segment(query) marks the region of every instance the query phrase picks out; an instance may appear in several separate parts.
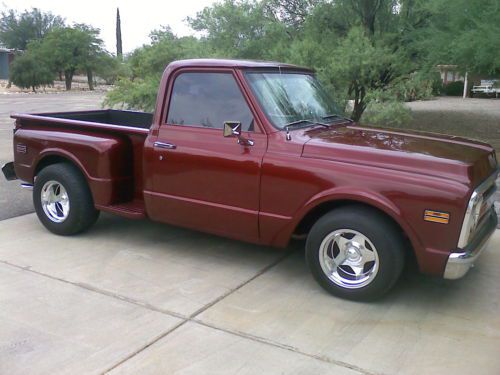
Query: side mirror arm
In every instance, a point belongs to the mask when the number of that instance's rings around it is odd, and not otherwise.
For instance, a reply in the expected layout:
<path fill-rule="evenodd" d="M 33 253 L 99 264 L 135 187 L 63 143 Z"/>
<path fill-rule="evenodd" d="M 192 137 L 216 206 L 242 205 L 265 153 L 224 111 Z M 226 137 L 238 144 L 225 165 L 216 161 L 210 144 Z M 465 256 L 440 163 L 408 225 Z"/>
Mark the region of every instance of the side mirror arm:
<path fill-rule="evenodd" d="M 226 121 L 225 123 L 224 121 L 223 136 L 226 137 L 233 137 L 237 138 L 237 143 L 243 146 L 252 146 L 254 145 L 254 141 L 249 139 L 244 138 L 241 134 L 241 122 L 235 121 Z"/>

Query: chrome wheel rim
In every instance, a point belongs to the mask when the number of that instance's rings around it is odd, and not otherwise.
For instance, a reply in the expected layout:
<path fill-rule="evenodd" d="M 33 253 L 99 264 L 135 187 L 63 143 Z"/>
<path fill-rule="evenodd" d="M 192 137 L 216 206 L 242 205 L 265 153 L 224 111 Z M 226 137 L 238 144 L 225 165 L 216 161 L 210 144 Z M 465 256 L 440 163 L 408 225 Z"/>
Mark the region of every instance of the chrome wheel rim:
<path fill-rule="evenodd" d="M 51 180 L 44 184 L 41 190 L 41 205 L 46 216 L 52 221 L 56 223 L 61 223 L 67 219 L 70 209 L 70 204 L 67 192 L 63 185 L 57 181 Z"/>
<path fill-rule="evenodd" d="M 372 242 L 363 234 L 354 230 L 348 229 L 341 229 L 333 231 L 325 237 L 322 242 L 319 249 L 320 263 L 322 269 L 324 273 L 332 282 L 341 287 L 351 289 L 361 288 L 371 283 L 377 274 L 379 269 L 379 259 L 377 251 Z"/>

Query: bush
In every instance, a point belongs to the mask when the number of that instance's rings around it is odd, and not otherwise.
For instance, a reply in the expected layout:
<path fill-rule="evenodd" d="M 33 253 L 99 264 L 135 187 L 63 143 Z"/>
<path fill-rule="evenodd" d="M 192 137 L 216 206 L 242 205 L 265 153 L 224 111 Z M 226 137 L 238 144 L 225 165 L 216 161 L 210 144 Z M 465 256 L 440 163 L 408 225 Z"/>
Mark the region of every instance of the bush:
<path fill-rule="evenodd" d="M 463 94 L 464 86 L 464 82 L 462 81 L 455 81 L 443 86 L 443 91 L 445 95 L 450 96 L 462 96 Z"/>
<path fill-rule="evenodd" d="M 393 100 L 391 101 L 371 101 L 364 113 L 360 122 L 366 124 L 367 124 L 385 127 L 399 127 L 404 125 L 411 121 L 412 117 L 410 109 L 405 106 L 403 102 Z"/>
<path fill-rule="evenodd" d="M 441 90 L 441 80 L 438 72 L 414 72 L 409 75 L 404 77 L 394 84 L 390 90 L 395 97 L 399 100 L 406 101 L 404 102 L 419 100 L 429 100 L 435 95 L 439 94 Z"/>
<path fill-rule="evenodd" d="M 145 79 L 138 79 L 132 80 L 125 78 L 118 80 L 114 89 L 108 92 L 103 103 L 104 106 L 116 107 L 130 109 L 141 110 L 149 112 L 153 111 L 155 106 L 158 87 L 160 82 L 160 78 L 154 78 L 150 77 Z"/>
<path fill-rule="evenodd" d="M 130 70 L 126 64 L 117 58 L 104 53 L 99 59 L 97 64 L 95 73 L 99 77 L 104 80 L 107 85 L 113 85 L 118 79 L 130 76 Z"/>
<path fill-rule="evenodd" d="M 27 89 L 31 88 L 35 92 L 38 87 L 42 86 L 53 85 L 54 75 L 45 63 L 39 58 L 31 53 L 28 52 L 23 55 L 16 57 L 11 66 L 10 79 L 15 85 L 21 88 Z"/>

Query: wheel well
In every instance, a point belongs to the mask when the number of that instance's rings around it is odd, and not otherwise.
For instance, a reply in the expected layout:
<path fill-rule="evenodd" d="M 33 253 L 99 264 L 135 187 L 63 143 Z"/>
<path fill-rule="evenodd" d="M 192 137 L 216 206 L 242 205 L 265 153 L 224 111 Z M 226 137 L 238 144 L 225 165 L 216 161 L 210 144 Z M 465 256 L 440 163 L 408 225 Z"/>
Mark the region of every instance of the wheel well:
<path fill-rule="evenodd" d="M 388 214 L 378 208 L 368 204 L 361 202 L 350 200 L 340 200 L 336 201 L 331 201 L 325 202 L 315 207 L 303 217 L 297 226 L 294 232 L 294 236 L 303 237 L 308 234 L 310 230 L 316 221 L 328 212 L 340 207 L 351 206 L 364 207 L 369 208 L 388 218 L 399 231 L 407 244 L 406 248 L 409 249 L 408 253 L 411 253 L 411 257 L 414 258 L 414 251 L 410 240 L 402 227 Z"/>
<path fill-rule="evenodd" d="M 80 169 L 74 162 L 67 158 L 63 156 L 57 155 L 48 155 L 50 156 L 46 156 L 40 160 L 36 166 L 34 173 L 34 177 L 38 175 L 41 170 L 50 165 L 56 164 L 59 163 L 65 163 L 70 164 L 75 167 L 75 168 L 81 172 L 82 172 Z"/>

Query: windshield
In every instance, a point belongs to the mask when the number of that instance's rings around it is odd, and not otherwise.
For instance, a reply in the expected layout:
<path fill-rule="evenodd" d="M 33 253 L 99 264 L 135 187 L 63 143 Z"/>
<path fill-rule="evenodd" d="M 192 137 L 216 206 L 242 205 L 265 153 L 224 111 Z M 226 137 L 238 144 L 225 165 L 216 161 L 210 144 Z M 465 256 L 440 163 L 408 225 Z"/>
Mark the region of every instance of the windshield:
<path fill-rule="evenodd" d="M 253 92 L 267 116 L 276 128 L 282 129 L 289 124 L 303 120 L 315 122 L 325 122 L 326 118 L 339 113 L 337 107 L 313 75 L 304 73 L 293 73 L 267 72 L 263 73 L 253 72 L 245 74 Z"/>

